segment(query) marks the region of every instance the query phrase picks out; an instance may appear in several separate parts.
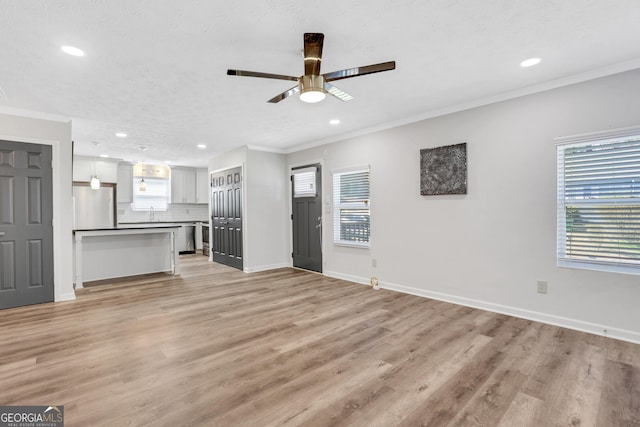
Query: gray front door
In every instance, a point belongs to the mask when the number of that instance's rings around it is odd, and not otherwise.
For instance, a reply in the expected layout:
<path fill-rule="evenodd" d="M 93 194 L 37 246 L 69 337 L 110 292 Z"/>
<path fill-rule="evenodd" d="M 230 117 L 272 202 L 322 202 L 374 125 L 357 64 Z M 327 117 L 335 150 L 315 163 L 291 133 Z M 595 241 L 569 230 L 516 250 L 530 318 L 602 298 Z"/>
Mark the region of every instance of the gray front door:
<path fill-rule="evenodd" d="M 292 225 L 293 247 L 293 266 L 322 273 L 322 202 L 321 169 L 320 164 L 293 169 L 291 178 L 292 186 Z"/>
<path fill-rule="evenodd" d="M 212 226 L 211 242 L 213 255 L 213 261 L 225 264 L 243 270 L 242 225 L 242 168 L 238 167 L 221 172 L 212 175 L 212 197 L 211 204 Z"/>
<path fill-rule="evenodd" d="M 0 305 L 1 309 L 54 301 L 53 278 L 52 186 L 51 147 L 43 145 L 0 141 Z"/>

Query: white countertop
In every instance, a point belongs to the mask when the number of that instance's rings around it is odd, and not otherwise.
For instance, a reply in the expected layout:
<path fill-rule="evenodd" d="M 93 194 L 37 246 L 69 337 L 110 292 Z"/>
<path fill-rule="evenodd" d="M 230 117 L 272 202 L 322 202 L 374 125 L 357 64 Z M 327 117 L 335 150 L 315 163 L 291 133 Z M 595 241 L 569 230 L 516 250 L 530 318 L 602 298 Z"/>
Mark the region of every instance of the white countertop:
<path fill-rule="evenodd" d="M 200 223 L 208 225 L 209 221 L 199 221 L 194 221 L 168 222 L 147 222 L 125 223 L 119 223 L 117 229 L 129 228 L 143 228 L 166 227 L 194 226 Z"/>

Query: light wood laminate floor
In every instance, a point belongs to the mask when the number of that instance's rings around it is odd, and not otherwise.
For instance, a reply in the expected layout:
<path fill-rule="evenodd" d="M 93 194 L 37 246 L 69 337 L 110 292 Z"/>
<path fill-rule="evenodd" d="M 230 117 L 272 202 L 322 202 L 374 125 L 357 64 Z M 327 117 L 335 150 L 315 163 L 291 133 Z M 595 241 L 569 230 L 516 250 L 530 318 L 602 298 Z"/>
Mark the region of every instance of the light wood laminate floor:
<path fill-rule="evenodd" d="M 510 426 L 640 426 L 640 346 L 516 318 L 364 286 L 292 269 L 249 274 L 206 261 L 204 255 L 181 256 L 182 276 L 156 275 L 104 283 L 78 291 L 76 301 L 0 311 L 0 405 L 64 405 L 66 426 L 272 426 L 420 426 L 461 425 Z"/>

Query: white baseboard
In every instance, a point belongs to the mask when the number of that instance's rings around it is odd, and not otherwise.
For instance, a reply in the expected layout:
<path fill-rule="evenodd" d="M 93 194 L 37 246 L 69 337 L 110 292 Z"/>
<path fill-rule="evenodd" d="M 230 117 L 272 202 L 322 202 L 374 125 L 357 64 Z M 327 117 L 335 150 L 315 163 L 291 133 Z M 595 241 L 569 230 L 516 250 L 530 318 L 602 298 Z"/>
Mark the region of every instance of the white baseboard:
<path fill-rule="evenodd" d="M 381 288 L 404 293 L 475 308 L 557 326 L 630 342 L 640 344 L 640 332 L 632 331 L 550 314 L 509 306 L 437 292 L 380 281 L 379 285 Z M 325 272 L 326 276 L 369 285 L 369 279 L 335 272 Z"/>
<path fill-rule="evenodd" d="M 368 285 L 370 284 L 369 279 L 362 278 L 357 276 L 351 275 L 335 272 L 329 271 L 325 271 L 324 275 L 334 278 L 340 279 L 357 283 L 362 284 Z"/>
<path fill-rule="evenodd" d="M 64 293 L 60 295 L 60 297 L 55 299 L 55 302 L 69 301 L 77 299 L 74 292 L 67 292 L 69 293 Z"/>
<path fill-rule="evenodd" d="M 285 263 L 280 263 L 260 266 L 254 267 L 246 267 L 242 270 L 246 273 L 250 273 L 259 272 L 276 269 L 289 267 L 290 265 L 288 263 L 284 262 Z"/>

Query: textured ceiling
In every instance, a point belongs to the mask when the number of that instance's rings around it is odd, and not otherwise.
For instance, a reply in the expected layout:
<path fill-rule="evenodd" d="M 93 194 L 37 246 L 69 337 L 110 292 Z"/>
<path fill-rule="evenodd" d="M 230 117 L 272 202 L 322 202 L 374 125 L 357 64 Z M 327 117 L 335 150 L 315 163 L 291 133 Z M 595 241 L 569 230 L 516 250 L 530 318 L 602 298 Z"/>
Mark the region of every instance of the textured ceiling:
<path fill-rule="evenodd" d="M 284 151 L 353 134 L 496 99 L 536 88 L 542 88 L 640 67 L 640 1 L 636 0 L 457 0 L 378 0 L 326 1 L 256 0 L 230 2 L 149 0 L 0 0 L 0 106 L 36 111 L 72 117 L 76 154 L 95 155 L 98 151 L 119 158 L 135 160 L 140 156 L 139 145 L 147 146 L 146 161 L 171 160 L 174 164 L 202 166 L 214 155 L 245 144 Z M 398 62 L 394 71 L 339 81 L 335 84 L 356 98 L 346 103 L 331 97 L 319 104 L 303 104 L 296 96 L 272 105 L 265 101 L 290 87 L 292 82 L 227 76 L 227 67 L 299 76 L 304 68 L 301 53 L 304 32 L 325 32 L 322 72 L 393 60 Z M 86 57 L 77 58 L 62 53 L 60 45 L 74 45 L 86 51 Z M 523 70 L 518 64 L 533 55 L 544 58 L 540 65 Z M 116 131 L 127 132 L 127 140 L 114 137 Z M 329 126 L 328 120 L 339 117 L 341 125 Z M 206 143 L 207 150 L 197 150 L 197 143 Z M 91 142 L 100 142 L 97 151 Z"/>

